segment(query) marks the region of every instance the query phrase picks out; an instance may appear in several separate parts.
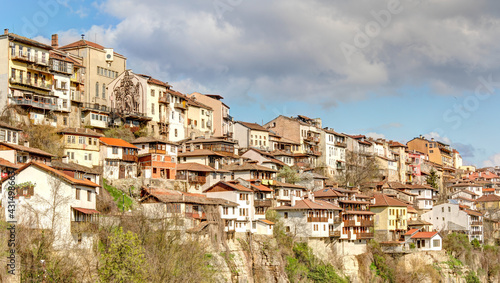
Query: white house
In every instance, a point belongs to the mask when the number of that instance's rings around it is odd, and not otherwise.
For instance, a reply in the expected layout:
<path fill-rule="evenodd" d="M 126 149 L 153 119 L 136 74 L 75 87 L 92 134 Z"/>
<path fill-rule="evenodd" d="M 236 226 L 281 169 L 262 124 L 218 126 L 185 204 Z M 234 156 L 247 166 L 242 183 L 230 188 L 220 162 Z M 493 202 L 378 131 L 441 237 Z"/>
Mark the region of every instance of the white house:
<path fill-rule="evenodd" d="M 137 176 L 138 148 L 135 146 L 121 139 L 102 137 L 100 139 L 100 152 L 101 158 L 100 158 L 103 169 L 103 178 L 111 179 L 134 178 Z"/>
<path fill-rule="evenodd" d="M 15 210 L 13 215 L 6 210 L 6 221 L 15 221 L 19 224 L 35 229 L 50 229 L 54 234 L 53 246 L 57 249 L 69 249 L 74 248 L 91 249 L 98 226 L 98 212 L 96 208 L 96 199 L 99 186 L 89 180 L 73 178 L 42 163 L 30 162 L 18 170 L 10 177 L 2 179 L 2 206 L 6 208 L 14 202 Z M 14 185 L 10 190 L 11 180 Z"/>
<path fill-rule="evenodd" d="M 417 200 L 415 202 L 416 208 L 424 210 L 428 210 L 432 209 L 433 205 L 433 198 L 435 189 L 427 185 L 423 185 L 415 184 L 411 186 L 411 193 L 417 195 L 415 199 Z"/>
<path fill-rule="evenodd" d="M 442 250 L 442 238 L 437 231 L 431 232 L 421 232 L 417 229 L 411 229 L 404 235 L 406 244 L 414 243 L 416 250 L 427 251 L 437 251 Z"/>
<path fill-rule="evenodd" d="M 0 121 L 0 142 L 4 142 L 18 145 L 18 141 L 19 135 L 22 130 L 6 123 Z"/>

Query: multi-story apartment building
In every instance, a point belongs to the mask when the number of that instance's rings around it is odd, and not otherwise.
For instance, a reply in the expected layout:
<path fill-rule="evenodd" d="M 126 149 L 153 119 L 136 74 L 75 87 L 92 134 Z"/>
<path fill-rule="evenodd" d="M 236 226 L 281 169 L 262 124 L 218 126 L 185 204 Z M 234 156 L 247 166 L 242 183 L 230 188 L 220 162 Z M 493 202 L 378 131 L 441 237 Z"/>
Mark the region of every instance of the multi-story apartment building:
<path fill-rule="evenodd" d="M 187 98 L 187 106 L 188 104 L 187 113 L 187 137 L 192 138 L 202 136 L 211 136 L 212 132 L 213 122 L 212 124 L 213 110 L 210 106 L 208 106 L 198 101 L 197 101 L 195 97 Z"/>
<path fill-rule="evenodd" d="M 107 93 L 107 86 L 110 83 L 126 70 L 126 57 L 113 51 L 113 49 L 104 47 L 96 43 L 83 39 L 58 48 L 58 50 L 64 51 L 73 54 L 82 58 L 82 64 L 85 68 L 85 72 L 83 76 L 85 82 L 81 113 L 81 117 L 84 121 L 83 125 L 102 129 L 107 128 L 110 114 L 112 106 L 112 102 Z"/>
<path fill-rule="evenodd" d="M 430 141 L 426 139 L 422 136 L 420 136 L 413 139 L 407 143 L 408 149 L 417 151 L 425 154 L 428 156 L 428 160 L 435 163 L 440 165 L 454 168 L 453 159 L 452 148 L 448 145 L 442 142 L 436 141 L 432 137 Z"/>
<path fill-rule="evenodd" d="M 247 122 L 237 121 L 234 125 L 234 139 L 238 141 L 240 149 L 256 148 L 262 150 L 267 151 L 271 150 L 269 136 L 269 132 L 267 129 L 256 123 L 251 123 Z"/>
<path fill-rule="evenodd" d="M 374 237 L 373 229 L 374 225 L 374 218 L 375 213 L 370 211 L 369 208 L 370 202 L 353 198 L 354 199 L 342 200 L 338 200 L 339 205 L 343 209 L 342 214 L 343 227 L 342 228 L 341 240 L 352 241 L 359 241 L 364 243 L 368 240 Z"/>
<path fill-rule="evenodd" d="M 69 114 L 71 110 L 70 83 L 70 79 L 73 74 L 73 60 L 67 58 L 64 53 L 53 49 L 49 54 L 50 56 L 49 62 L 50 70 L 53 76 L 53 82 L 52 89 L 53 93 L 57 98 L 57 109 L 60 110 L 56 112 L 56 125 L 61 126 L 68 127 L 70 123 L 69 120 Z"/>
<path fill-rule="evenodd" d="M 476 239 L 481 242 L 483 242 L 483 216 L 480 212 L 460 207 L 460 206 L 456 200 L 449 200 L 449 203 L 440 204 L 433 207 L 432 210 L 421 215 L 421 219 L 432 223 L 434 227 L 437 231 L 453 231 L 466 233 L 469 237 L 469 241 Z"/>
<path fill-rule="evenodd" d="M 65 128 L 57 132 L 61 135 L 61 141 L 64 148 L 64 155 L 66 155 L 69 161 L 92 168 L 92 167 L 100 165 L 100 149 L 99 138 L 103 136 L 103 135 L 87 128 Z"/>
<path fill-rule="evenodd" d="M 160 134 L 166 136 L 169 141 L 177 142 L 186 138 L 187 136 L 187 97 L 183 94 L 172 89 L 170 85 L 167 84 L 166 89 L 166 93 L 161 96 L 159 101 L 160 105 L 159 114 L 160 112 Z"/>
<path fill-rule="evenodd" d="M 223 97 L 219 95 L 206 94 L 202 94 L 195 92 L 190 95 L 191 98 L 196 98 L 196 100 L 212 108 L 213 112 L 213 120 L 212 118 L 213 126 L 213 136 L 219 136 L 232 137 L 233 133 L 233 126 L 234 122 L 233 118 L 229 113 L 230 107 L 223 102 L 222 103 Z"/>
<path fill-rule="evenodd" d="M 135 178 L 137 175 L 138 151 L 137 147 L 121 139 L 104 137 L 100 137 L 100 160 L 103 171 L 103 178 L 112 179 Z"/>
<path fill-rule="evenodd" d="M 326 166 L 326 173 L 332 177 L 339 174 L 346 169 L 346 158 L 347 138 L 345 135 L 335 132 L 333 129 L 325 128 L 321 132 L 321 140 L 320 145 L 323 154 L 321 155 L 319 163 L 322 165 Z"/>
<path fill-rule="evenodd" d="M 139 168 L 138 169 L 145 178 L 152 178 L 175 179 L 176 173 L 177 156 L 178 146 L 177 144 L 161 140 L 151 137 L 141 137 L 131 142 L 134 145 L 139 148 L 138 153 Z"/>
<path fill-rule="evenodd" d="M 370 211 L 375 213 L 374 222 L 375 238 L 380 241 L 398 241 L 407 230 L 408 221 L 407 216 L 407 204 L 383 194 L 375 194 L 374 199 L 375 203 L 370 205 Z"/>
<path fill-rule="evenodd" d="M 19 119 L 30 120 L 34 123 L 43 123 L 56 125 L 56 116 L 52 113 L 59 110 L 59 98 L 54 95 L 52 84 L 53 84 L 53 76 L 50 70 L 49 61 L 49 53 L 52 47 L 30 39 L 11 33 L 6 29 L 3 35 L 0 35 L 0 76 L 0 109 L 4 109 L 7 105 L 15 105 L 20 106 L 26 111 L 22 114 L 15 111 L 9 113 Z"/>

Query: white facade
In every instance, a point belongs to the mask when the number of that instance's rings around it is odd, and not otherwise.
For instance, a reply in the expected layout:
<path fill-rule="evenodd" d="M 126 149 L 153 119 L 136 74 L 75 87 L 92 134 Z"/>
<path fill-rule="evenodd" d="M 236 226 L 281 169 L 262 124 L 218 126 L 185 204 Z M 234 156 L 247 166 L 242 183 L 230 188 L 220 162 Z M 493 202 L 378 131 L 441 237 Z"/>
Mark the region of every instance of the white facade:
<path fill-rule="evenodd" d="M 63 178 L 48 172 L 35 165 L 32 165 L 19 172 L 15 177 L 14 183 L 19 185 L 28 182 L 34 183 L 33 195 L 30 195 L 29 191 L 25 192 L 15 200 L 16 206 L 15 212 L 17 219 L 17 223 L 22 223 L 30 227 L 40 229 L 50 229 L 54 232 L 55 238 L 53 245 L 57 249 L 64 249 L 79 248 L 88 249 L 92 248 L 94 238 L 94 234 L 90 232 L 84 232 L 79 235 L 71 231 L 72 222 L 84 221 L 78 217 L 74 208 L 81 208 L 91 210 L 95 210 L 98 184 L 94 186 L 72 184 Z M 8 207 L 8 182 L 2 183 L 2 206 Z M 53 206 L 54 201 L 59 205 Z"/>
<path fill-rule="evenodd" d="M 428 210 L 433 208 L 433 191 L 430 189 L 419 188 L 417 189 L 413 189 L 412 188 L 411 193 L 416 194 L 417 206 L 418 209 Z"/>

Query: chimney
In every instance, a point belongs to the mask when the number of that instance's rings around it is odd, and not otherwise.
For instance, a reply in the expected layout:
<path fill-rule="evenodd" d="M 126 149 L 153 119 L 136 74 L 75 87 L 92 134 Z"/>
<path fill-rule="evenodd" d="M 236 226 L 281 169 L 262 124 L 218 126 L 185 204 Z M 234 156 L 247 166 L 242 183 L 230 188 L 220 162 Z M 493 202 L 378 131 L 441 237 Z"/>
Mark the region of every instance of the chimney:
<path fill-rule="evenodd" d="M 418 137 L 421 139 L 424 137 L 421 135 Z"/>
<path fill-rule="evenodd" d="M 431 141 L 434 141 L 434 138 L 431 138 Z"/>
<path fill-rule="evenodd" d="M 9 34 L 9 29 L 5 28 L 7 29 L 4 29 L 4 34 L 6 34 L 4 35 Z"/>
<path fill-rule="evenodd" d="M 52 37 L 51 46 L 57 49 L 59 47 L 58 42 L 58 34 L 52 34 Z"/>
<path fill-rule="evenodd" d="M 29 147 L 29 141 L 24 141 L 24 145 L 25 147 Z"/>

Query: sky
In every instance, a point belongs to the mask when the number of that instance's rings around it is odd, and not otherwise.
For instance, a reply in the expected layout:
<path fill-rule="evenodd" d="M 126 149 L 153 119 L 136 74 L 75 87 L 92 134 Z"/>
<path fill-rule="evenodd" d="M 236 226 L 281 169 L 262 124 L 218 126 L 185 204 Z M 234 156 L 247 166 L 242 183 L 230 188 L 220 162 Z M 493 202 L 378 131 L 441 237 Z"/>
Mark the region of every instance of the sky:
<path fill-rule="evenodd" d="M 221 95 L 231 108 L 231 115 L 241 121 L 265 123 L 279 115 L 294 116 L 299 114 L 322 119 L 323 125 L 348 134 L 360 134 L 405 142 L 421 135 L 448 143 L 460 152 L 465 164 L 479 167 L 500 165 L 500 134 L 497 115 L 500 103 L 500 1 L 438 0 L 367 0 L 351 1 L 317 0 L 304 1 L 294 0 L 202 0 L 180 1 L 154 0 L 105 0 L 101 1 L 75 0 L 24 1 L 24 6 L 10 1 L 1 4 L 5 12 L 0 21 L 11 32 L 48 43 L 51 35 L 57 33 L 61 45 L 79 40 L 83 34 L 86 40 L 93 41 L 127 56 L 127 68 L 168 82 L 177 90 L 187 94 L 194 92 Z"/>

